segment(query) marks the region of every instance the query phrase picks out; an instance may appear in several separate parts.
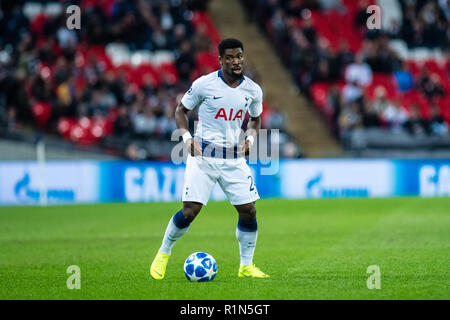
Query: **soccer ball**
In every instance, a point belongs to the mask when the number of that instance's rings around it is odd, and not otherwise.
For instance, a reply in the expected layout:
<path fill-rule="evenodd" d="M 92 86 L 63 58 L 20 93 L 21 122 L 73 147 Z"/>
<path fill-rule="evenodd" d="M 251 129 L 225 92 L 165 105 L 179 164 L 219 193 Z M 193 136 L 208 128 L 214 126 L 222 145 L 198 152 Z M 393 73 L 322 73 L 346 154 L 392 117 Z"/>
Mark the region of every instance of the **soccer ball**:
<path fill-rule="evenodd" d="M 217 264 L 215 260 L 212 256 L 207 253 L 203 252 L 195 252 L 190 255 L 186 260 L 184 266 L 184 272 L 187 279 L 194 282 L 199 282 L 210 281 L 214 279 L 217 273 Z"/>

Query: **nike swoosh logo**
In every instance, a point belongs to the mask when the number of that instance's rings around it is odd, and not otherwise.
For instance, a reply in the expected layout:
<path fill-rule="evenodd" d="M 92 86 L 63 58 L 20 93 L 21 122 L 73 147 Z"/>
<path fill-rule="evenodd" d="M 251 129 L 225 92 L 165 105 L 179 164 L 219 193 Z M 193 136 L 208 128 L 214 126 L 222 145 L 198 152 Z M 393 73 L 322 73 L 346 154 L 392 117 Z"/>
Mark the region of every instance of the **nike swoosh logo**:
<path fill-rule="evenodd" d="M 213 99 L 216 100 L 224 97 L 218 97 L 214 96 Z"/>
<path fill-rule="evenodd" d="M 160 276 L 161 276 L 163 275 L 158 272 L 154 270 L 153 271 L 153 272 Z"/>

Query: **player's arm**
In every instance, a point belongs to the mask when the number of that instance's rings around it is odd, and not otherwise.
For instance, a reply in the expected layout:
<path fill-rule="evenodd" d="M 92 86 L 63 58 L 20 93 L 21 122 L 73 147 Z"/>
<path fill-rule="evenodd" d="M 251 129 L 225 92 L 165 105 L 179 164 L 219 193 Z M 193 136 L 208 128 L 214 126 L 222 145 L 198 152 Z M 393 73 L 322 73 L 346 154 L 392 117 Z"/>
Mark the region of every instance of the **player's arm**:
<path fill-rule="evenodd" d="M 241 148 L 240 152 L 246 155 L 248 155 L 252 146 L 261 127 L 261 117 L 259 116 L 257 117 L 250 117 L 245 134 L 246 138 L 244 143 Z"/>
<path fill-rule="evenodd" d="M 250 118 L 247 125 L 247 129 L 245 135 L 246 137 L 244 142 L 240 149 L 242 154 L 248 155 L 252 146 L 261 127 L 261 116 L 263 109 L 262 100 L 263 102 L 263 93 L 260 87 L 258 85 L 255 97 L 250 105 L 248 110 Z"/>
<path fill-rule="evenodd" d="M 247 127 L 246 136 L 247 141 L 251 135 L 252 138 L 253 136 L 253 140 L 255 139 L 261 127 L 261 116 L 257 116 L 259 117 L 250 117 Z"/>
<path fill-rule="evenodd" d="M 186 144 L 187 149 L 190 153 L 193 156 L 202 154 L 202 150 L 199 143 L 193 139 L 189 131 L 189 121 L 187 115 L 190 110 L 185 107 L 181 102 L 177 107 L 175 111 L 175 118 L 177 127 L 180 131 L 181 136 L 182 135 L 184 143 Z"/>

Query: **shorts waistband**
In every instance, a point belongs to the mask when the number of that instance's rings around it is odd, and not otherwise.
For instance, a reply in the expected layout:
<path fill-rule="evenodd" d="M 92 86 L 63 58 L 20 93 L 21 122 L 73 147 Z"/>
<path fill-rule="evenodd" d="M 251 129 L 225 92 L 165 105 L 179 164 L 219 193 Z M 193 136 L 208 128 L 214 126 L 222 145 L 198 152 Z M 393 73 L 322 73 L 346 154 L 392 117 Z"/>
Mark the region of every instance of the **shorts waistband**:
<path fill-rule="evenodd" d="M 208 141 L 202 140 L 201 142 L 200 140 L 202 147 L 202 155 L 205 157 L 217 158 L 222 159 L 236 159 L 242 157 L 241 155 L 238 155 L 238 146 L 231 147 L 229 148 L 218 146 Z"/>

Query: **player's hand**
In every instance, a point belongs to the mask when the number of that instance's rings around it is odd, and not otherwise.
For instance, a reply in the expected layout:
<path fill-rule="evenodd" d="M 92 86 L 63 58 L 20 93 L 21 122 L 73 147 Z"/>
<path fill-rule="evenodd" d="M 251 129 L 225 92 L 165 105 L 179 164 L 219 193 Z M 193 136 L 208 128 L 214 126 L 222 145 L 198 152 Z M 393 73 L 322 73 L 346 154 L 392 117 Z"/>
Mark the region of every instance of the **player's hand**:
<path fill-rule="evenodd" d="M 188 140 L 187 139 L 186 145 L 187 149 L 189 152 L 191 156 L 201 156 L 202 154 L 202 150 L 201 146 L 198 141 L 197 141 L 192 138 Z"/>
<path fill-rule="evenodd" d="M 250 141 L 246 140 L 245 141 L 240 143 L 237 154 L 239 155 L 237 156 L 245 156 L 249 155 L 250 151 Z"/>

